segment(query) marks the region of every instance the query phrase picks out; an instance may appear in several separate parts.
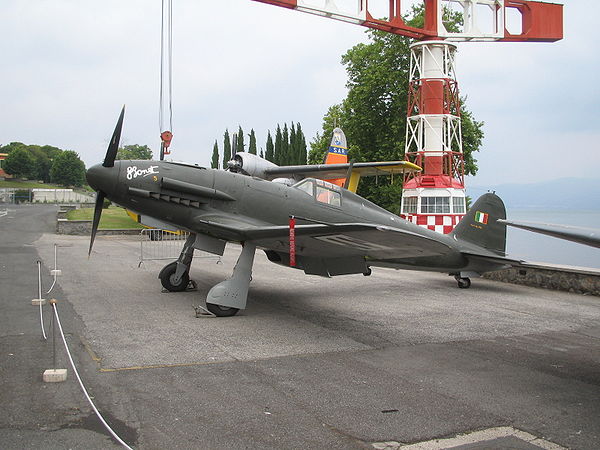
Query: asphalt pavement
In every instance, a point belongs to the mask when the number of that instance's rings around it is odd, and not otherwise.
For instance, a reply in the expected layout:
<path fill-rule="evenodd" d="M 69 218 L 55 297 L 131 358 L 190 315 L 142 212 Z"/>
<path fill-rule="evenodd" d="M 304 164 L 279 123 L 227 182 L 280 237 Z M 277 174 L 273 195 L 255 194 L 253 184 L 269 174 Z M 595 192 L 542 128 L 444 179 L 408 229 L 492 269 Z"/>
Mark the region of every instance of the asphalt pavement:
<path fill-rule="evenodd" d="M 143 449 L 300 448 L 393 448 L 414 443 L 424 448 L 568 448 L 591 449 L 600 448 L 600 298 L 474 279 L 471 289 L 457 289 L 454 279 L 443 274 L 374 269 L 372 276 L 346 276 L 324 279 L 270 263 L 261 252 L 257 252 L 247 309 L 230 318 L 197 318 L 194 307 L 201 306 L 210 287 L 229 276 L 241 248 L 230 244 L 221 260 L 203 255 L 194 260 L 191 273 L 198 290 L 179 293 L 163 293 L 156 274 L 167 261 L 147 260 L 139 267 L 141 243 L 136 236 L 98 236 L 91 258 L 87 258 L 88 237 L 54 235 L 56 206 L 7 206 L 8 214 L 0 216 L 0 449 L 42 448 L 119 448 L 100 424 L 82 394 L 70 368 L 66 383 L 42 383 L 43 370 L 53 367 L 52 338 L 42 340 L 39 311 L 30 301 L 37 296 L 37 261 L 41 260 L 44 290 L 50 288 L 56 243 L 61 276 L 49 297 L 56 298 L 63 329 L 84 383 L 106 419 L 130 446 Z M 68 368 L 64 350 L 57 341 L 57 367 Z M 46 332 L 50 332 L 50 308 L 43 309 Z"/>

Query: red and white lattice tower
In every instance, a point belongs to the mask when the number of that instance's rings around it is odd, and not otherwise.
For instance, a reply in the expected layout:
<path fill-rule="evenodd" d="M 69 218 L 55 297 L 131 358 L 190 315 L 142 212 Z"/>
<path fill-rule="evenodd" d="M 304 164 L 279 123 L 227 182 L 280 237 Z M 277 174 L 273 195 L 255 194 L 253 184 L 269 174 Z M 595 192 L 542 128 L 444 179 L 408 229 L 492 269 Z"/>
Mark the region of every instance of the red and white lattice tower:
<path fill-rule="evenodd" d="M 402 16 L 402 0 L 254 0 L 261 2 L 331 18 L 413 38 L 419 41 L 411 46 L 411 66 L 405 149 L 405 157 L 423 168 L 422 173 L 408 175 L 404 181 L 401 216 L 424 227 L 448 234 L 465 213 L 464 166 L 460 117 L 460 103 L 455 73 L 456 45 L 450 41 L 472 41 L 553 42 L 563 38 L 563 6 L 559 4 L 525 0 L 421 0 L 424 7 L 424 26 L 419 28 L 407 25 Z M 459 32 L 449 31 L 443 23 L 444 6 L 462 15 L 463 25 Z M 374 7 L 387 3 L 386 12 L 377 14 Z M 506 27 L 512 12 L 512 25 L 516 26 L 511 34 Z"/>
<path fill-rule="evenodd" d="M 405 147 L 405 157 L 423 168 L 422 172 L 405 177 L 400 216 L 417 224 L 442 233 L 449 233 L 466 212 L 465 199 L 464 171 L 460 111 L 460 102 L 455 72 L 455 61 L 456 45 L 448 41 L 419 41 L 411 46 L 410 80 Z"/>

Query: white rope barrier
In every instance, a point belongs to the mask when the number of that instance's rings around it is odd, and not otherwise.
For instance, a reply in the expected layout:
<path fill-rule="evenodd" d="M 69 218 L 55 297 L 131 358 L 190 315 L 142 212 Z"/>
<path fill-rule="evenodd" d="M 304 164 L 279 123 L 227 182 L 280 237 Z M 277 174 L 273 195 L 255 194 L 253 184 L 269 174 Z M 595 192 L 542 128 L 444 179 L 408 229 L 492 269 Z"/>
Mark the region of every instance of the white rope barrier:
<path fill-rule="evenodd" d="M 54 314 L 61 336 L 64 345 L 72 368 L 75 374 L 81 388 L 87 400 L 107 431 L 111 434 L 111 436 L 121 444 L 125 449 L 133 450 L 130 446 L 121 439 L 111 428 L 105 420 L 94 404 L 85 387 L 82 381 L 75 365 L 68 346 L 66 340 L 60 321 L 56 304 L 56 300 L 52 299 L 50 302 L 53 308 Z"/>

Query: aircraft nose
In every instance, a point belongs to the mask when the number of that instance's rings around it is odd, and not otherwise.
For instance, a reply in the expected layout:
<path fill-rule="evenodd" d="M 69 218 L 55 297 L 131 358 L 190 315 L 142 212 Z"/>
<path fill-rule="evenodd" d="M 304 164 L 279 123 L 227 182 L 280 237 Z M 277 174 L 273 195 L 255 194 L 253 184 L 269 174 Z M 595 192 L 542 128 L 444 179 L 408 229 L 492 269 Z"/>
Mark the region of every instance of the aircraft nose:
<path fill-rule="evenodd" d="M 110 192 L 112 187 L 114 187 L 117 179 L 119 169 L 117 164 L 113 167 L 105 167 L 101 164 L 96 164 L 88 169 L 86 173 L 86 178 L 90 186 L 97 191 L 102 191 L 106 193 Z"/>

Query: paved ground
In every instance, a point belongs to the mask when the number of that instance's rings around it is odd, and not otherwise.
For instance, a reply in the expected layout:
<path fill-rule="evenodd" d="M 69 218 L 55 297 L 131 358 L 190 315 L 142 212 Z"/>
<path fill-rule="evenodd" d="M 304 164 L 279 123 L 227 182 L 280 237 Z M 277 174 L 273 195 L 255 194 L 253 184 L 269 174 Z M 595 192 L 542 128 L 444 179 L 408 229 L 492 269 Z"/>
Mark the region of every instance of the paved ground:
<path fill-rule="evenodd" d="M 193 306 L 201 304 L 210 287 L 230 274 L 240 247 L 229 246 L 221 265 L 213 258 L 196 258 L 191 275 L 198 283 L 198 292 L 162 293 L 157 275 L 163 263 L 150 261 L 138 268 L 140 244 L 132 237 L 98 237 L 91 260 L 87 258 L 88 238 L 53 235 L 55 207 L 12 207 L 0 221 L 0 448 L 115 448 L 84 399 L 70 369 L 67 383 L 43 384 L 40 374 L 52 365 L 52 342 L 42 342 L 38 310 L 29 303 L 37 294 L 35 261 L 43 260 L 44 288 L 50 287 L 54 244 L 58 244 L 58 262 L 63 274 L 51 295 L 58 299 L 60 316 L 81 374 L 100 409 L 123 439 L 137 448 L 372 448 L 373 443 L 387 442 L 390 447 L 492 428 L 482 444 L 459 438 L 434 444 L 456 448 L 537 448 L 550 445 L 539 437 L 564 447 L 590 449 L 600 447 L 600 298 L 508 285 L 477 278 L 469 290 L 458 290 L 453 279 L 443 275 L 374 269 L 372 277 L 352 276 L 323 279 L 269 263 L 261 253 L 257 254 L 247 310 L 232 318 L 196 319 Z M 67 367 L 63 349 L 59 347 L 58 366 Z M 46 306 L 46 329 L 51 315 Z"/>

